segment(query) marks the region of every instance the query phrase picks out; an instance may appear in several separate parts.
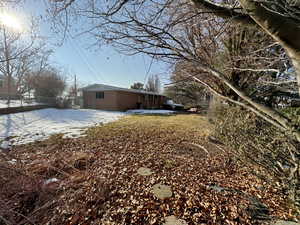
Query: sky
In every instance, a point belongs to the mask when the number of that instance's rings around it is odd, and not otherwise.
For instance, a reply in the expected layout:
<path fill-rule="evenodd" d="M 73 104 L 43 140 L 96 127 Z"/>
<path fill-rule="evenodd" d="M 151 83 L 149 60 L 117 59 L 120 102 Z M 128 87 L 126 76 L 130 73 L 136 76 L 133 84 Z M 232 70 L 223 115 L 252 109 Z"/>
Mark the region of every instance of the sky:
<path fill-rule="evenodd" d="M 168 82 L 168 66 L 162 62 L 158 62 L 145 55 L 140 55 L 128 56 L 118 53 L 112 46 L 91 47 L 92 42 L 90 37 L 86 36 L 76 36 L 76 38 L 72 37 L 70 33 L 60 46 L 57 45 L 61 43 L 62 35 L 57 35 L 51 31 L 51 24 L 45 19 L 40 23 L 40 29 L 41 35 L 49 38 L 49 43 L 51 43 L 51 48 L 55 51 L 51 58 L 52 62 L 62 67 L 67 74 L 67 79 L 68 83 L 72 83 L 74 80 L 75 74 L 80 85 L 83 86 L 95 83 L 99 83 L 123 87 L 127 88 L 135 82 L 145 83 L 148 77 L 152 75 L 159 75 L 162 85 Z M 27 0 L 18 11 L 20 20 L 29 20 L 30 15 L 36 16 L 42 18 L 46 18 L 46 8 L 43 1 Z"/>

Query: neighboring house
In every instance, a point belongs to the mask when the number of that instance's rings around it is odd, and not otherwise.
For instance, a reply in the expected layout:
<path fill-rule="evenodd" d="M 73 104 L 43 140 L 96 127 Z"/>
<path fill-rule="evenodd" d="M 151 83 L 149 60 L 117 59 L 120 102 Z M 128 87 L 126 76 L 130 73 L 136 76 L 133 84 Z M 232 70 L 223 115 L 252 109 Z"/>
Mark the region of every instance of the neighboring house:
<path fill-rule="evenodd" d="M 83 105 L 84 108 L 100 109 L 105 110 L 113 110 L 124 111 L 129 109 L 144 108 L 161 108 L 167 99 L 167 97 L 156 93 L 140 90 L 123 88 L 106 85 L 100 84 L 93 84 L 81 89 L 82 93 Z"/>
<path fill-rule="evenodd" d="M 8 80 L 6 76 L 0 75 L 0 97 L 7 97 L 8 95 Z M 12 81 L 11 83 L 12 83 L 11 87 L 10 92 L 9 94 L 14 97 L 15 96 L 17 95 L 17 88 L 14 83 L 16 82 Z"/>

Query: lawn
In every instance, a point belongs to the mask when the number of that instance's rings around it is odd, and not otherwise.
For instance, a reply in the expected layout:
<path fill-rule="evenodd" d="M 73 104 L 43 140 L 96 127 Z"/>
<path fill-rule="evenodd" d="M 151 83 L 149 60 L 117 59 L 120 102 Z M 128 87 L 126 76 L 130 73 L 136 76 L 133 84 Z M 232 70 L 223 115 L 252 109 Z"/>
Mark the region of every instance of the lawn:
<path fill-rule="evenodd" d="M 64 139 L 60 134 L 43 141 L 15 147 L 13 152 L 1 158 L 0 169 L 0 196 L 2 208 L 0 210 L 0 222 L 4 219 L 12 224 L 66 224 L 70 225 L 81 224 L 155 224 L 160 225 L 191 224 L 262 224 L 261 217 L 288 219 L 290 213 L 284 202 L 284 198 L 275 187 L 266 184 L 256 178 L 250 170 L 236 163 L 226 148 L 211 138 L 213 128 L 202 115 L 130 115 L 112 123 L 88 129 L 86 136 L 75 139 Z"/>

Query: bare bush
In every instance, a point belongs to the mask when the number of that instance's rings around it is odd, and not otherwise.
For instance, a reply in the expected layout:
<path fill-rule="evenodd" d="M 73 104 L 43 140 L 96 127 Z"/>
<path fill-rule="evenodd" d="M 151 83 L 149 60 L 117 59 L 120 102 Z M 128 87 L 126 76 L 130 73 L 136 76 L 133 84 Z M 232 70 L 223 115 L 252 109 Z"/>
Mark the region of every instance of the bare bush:
<path fill-rule="evenodd" d="M 259 176 L 270 182 L 274 183 L 294 202 L 299 208 L 300 200 L 297 193 L 300 182 L 299 175 L 300 170 L 298 157 L 299 143 L 282 133 L 277 129 L 255 115 L 254 113 L 248 112 L 239 107 L 219 106 L 216 112 L 216 117 L 214 121 L 215 127 L 215 134 L 222 142 L 233 149 L 233 154 L 240 162 L 260 167 L 264 169 L 263 171 L 256 170 Z"/>

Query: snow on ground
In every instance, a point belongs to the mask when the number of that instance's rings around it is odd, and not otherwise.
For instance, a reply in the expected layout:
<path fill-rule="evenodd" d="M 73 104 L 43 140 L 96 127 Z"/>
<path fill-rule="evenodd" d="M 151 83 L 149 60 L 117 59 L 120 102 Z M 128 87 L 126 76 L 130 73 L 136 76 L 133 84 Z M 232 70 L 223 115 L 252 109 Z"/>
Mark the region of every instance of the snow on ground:
<path fill-rule="evenodd" d="M 11 100 L 10 103 L 9 107 L 13 107 L 26 106 L 41 105 L 41 103 L 33 102 L 21 102 L 21 100 Z M 8 100 L 0 100 L 0 108 L 8 108 L 7 101 Z"/>
<path fill-rule="evenodd" d="M 140 109 L 137 109 L 133 110 L 128 110 L 127 113 L 132 114 L 170 114 L 175 113 L 175 111 L 167 110 L 150 110 Z"/>
<path fill-rule="evenodd" d="M 52 135 L 62 133 L 65 137 L 74 138 L 83 136 L 86 129 L 90 127 L 103 124 L 117 120 L 123 116 L 133 114 L 171 114 L 175 111 L 167 110 L 129 110 L 126 112 L 117 112 L 97 110 L 87 109 L 59 109 L 49 108 L 51 109 L 34 110 L 34 111 L 10 114 L 6 115 L 0 115 L 0 148 L 5 149 L 10 149 L 12 145 L 24 144 L 40 140 L 44 140 Z"/>
<path fill-rule="evenodd" d="M 52 108 L 48 109 L 44 109 L 27 112 L 4 115 L 0 115 L 0 147 L 4 148 L 6 146 L 22 144 L 33 142 L 37 140 L 43 140 L 54 134 L 63 133 L 65 137 L 75 138 L 83 135 L 84 131 L 89 127 L 110 122 L 117 120 L 127 114 L 122 112 L 115 112 L 98 110 L 84 109 L 80 109 L 76 110 L 72 109 L 57 109 Z M 3 141 L 8 138 L 10 140 Z"/>

